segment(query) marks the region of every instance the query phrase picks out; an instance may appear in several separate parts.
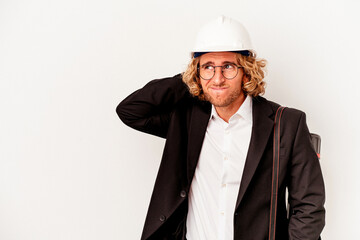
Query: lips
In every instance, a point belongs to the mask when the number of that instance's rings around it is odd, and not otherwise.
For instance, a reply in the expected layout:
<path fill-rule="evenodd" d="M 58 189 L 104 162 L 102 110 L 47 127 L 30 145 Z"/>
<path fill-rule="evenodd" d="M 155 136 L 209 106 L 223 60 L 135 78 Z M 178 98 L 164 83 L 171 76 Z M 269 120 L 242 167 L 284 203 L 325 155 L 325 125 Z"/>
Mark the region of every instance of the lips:
<path fill-rule="evenodd" d="M 222 88 L 215 87 L 211 87 L 211 89 L 216 90 L 223 90 L 228 88 L 225 87 L 220 87 Z"/>
<path fill-rule="evenodd" d="M 228 89 L 228 87 L 217 87 L 211 86 L 213 87 L 209 87 L 210 90 L 214 92 L 218 92 L 219 93 L 224 91 Z"/>

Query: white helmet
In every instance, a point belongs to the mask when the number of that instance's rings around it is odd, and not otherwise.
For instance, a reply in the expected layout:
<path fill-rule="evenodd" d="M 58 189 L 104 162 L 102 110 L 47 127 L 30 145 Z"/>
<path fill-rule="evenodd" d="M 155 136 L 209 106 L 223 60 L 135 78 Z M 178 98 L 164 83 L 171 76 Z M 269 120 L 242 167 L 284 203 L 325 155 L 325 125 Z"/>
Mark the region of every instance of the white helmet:
<path fill-rule="evenodd" d="M 194 53 L 214 52 L 233 51 L 252 51 L 253 49 L 249 35 L 245 27 L 239 22 L 233 19 L 224 16 L 220 16 L 214 21 L 212 21 L 202 27 L 198 33 L 195 44 L 190 56 L 194 57 Z"/>

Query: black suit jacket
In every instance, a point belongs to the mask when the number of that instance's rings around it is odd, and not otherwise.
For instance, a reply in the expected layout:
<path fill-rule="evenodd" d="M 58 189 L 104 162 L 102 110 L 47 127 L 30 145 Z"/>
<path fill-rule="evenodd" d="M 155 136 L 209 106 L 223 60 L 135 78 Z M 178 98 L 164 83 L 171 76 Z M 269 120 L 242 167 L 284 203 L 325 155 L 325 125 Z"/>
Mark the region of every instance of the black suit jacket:
<path fill-rule="evenodd" d="M 117 112 L 121 120 L 127 125 L 140 131 L 158 136 L 166 139 L 163 155 L 150 203 L 141 239 L 185 239 L 187 206 L 187 197 L 200 153 L 211 111 L 211 104 L 190 96 L 186 86 L 182 81 L 181 74 L 176 76 L 152 81 L 123 100 L 117 107 Z M 278 209 L 277 207 L 276 239 L 281 240 L 291 239 L 312 240 L 317 240 L 324 225 L 325 212 L 324 207 L 325 196 L 323 179 L 318 159 L 312 146 L 309 132 L 307 127 L 304 113 L 295 109 L 287 108 L 282 115 L 280 157 Z M 251 240 L 264 240 L 268 238 L 273 150 L 273 138 L 274 116 L 278 105 L 261 97 L 254 97 L 253 102 L 253 126 L 251 138 L 234 214 L 234 239 Z M 289 201 L 292 211 L 287 219 L 285 192 L 287 187 L 289 192 Z"/>

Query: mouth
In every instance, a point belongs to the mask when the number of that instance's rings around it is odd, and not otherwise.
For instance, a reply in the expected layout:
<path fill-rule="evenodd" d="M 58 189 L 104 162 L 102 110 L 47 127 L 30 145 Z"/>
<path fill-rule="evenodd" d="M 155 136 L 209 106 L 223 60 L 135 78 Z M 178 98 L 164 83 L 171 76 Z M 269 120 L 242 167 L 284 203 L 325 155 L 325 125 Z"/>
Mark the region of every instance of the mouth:
<path fill-rule="evenodd" d="M 210 90 L 216 93 L 220 93 L 226 90 L 228 88 L 226 87 L 216 87 L 212 86 L 214 87 L 209 87 Z"/>

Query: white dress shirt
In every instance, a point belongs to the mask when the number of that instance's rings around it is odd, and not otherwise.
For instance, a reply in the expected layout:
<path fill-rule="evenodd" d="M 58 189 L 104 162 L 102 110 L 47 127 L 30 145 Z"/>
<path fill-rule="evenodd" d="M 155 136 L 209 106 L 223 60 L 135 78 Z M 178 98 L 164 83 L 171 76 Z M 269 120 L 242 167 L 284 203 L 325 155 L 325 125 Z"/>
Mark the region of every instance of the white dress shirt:
<path fill-rule="evenodd" d="M 229 124 L 220 118 L 213 105 L 211 116 L 208 124 L 199 159 L 191 185 L 189 193 L 189 207 L 186 225 L 187 229 L 186 239 L 191 240 L 232 240 L 234 233 L 233 219 L 240 183 L 249 146 L 252 128 L 252 98 L 248 95 L 245 100 L 236 113 L 229 120 Z"/>

